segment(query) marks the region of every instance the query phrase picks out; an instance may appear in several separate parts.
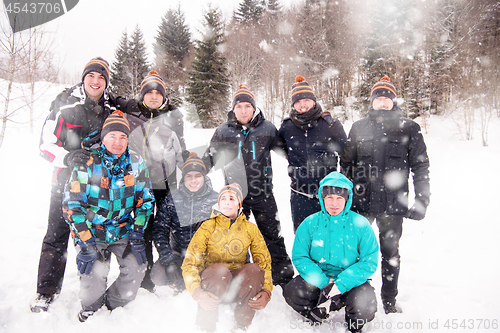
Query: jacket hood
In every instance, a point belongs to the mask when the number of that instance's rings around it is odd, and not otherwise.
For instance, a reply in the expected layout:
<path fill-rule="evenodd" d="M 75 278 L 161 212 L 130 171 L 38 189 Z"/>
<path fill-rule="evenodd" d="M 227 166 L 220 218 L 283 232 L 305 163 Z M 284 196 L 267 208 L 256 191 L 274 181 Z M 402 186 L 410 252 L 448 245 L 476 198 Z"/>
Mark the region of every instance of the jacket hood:
<path fill-rule="evenodd" d="M 346 177 L 342 174 L 338 172 L 332 172 L 326 176 L 320 182 L 320 186 L 318 191 L 318 195 L 322 211 L 326 214 L 328 213 L 325 207 L 322 195 L 322 191 L 323 187 L 327 186 L 338 187 L 347 189 L 349 193 L 349 197 L 347 201 L 344 210 L 337 216 L 343 216 L 347 214 L 350 210 L 352 203 L 353 192 L 352 191 L 353 187 L 353 183 Z"/>

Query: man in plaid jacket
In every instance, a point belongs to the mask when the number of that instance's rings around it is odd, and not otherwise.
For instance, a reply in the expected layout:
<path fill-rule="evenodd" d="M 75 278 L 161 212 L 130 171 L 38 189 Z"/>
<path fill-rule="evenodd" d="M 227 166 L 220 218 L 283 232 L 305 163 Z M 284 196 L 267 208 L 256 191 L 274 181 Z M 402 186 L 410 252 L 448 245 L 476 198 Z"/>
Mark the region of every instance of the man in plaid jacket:
<path fill-rule="evenodd" d="M 75 166 L 65 189 L 63 204 L 64 217 L 70 226 L 72 236 L 80 249 L 76 259 L 80 278 L 80 296 L 82 307 L 78 317 L 83 322 L 104 304 L 110 310 L 125 305 L 135 298 L 146 268 L 146 258 L 143 234 L 153 207 L 154 197 L 152 193 L 148 170 L 141 156 L 128 149 L 128 137 L 130 130 L 128 122 L 120 111 L 116 111 L 106 119 L 101 134 L 102 143 L 91 150 L 91 156 L 85 166 Z M 106 291 L 106 283 L 112 253 L 116 256 L 121 274 Z"/>

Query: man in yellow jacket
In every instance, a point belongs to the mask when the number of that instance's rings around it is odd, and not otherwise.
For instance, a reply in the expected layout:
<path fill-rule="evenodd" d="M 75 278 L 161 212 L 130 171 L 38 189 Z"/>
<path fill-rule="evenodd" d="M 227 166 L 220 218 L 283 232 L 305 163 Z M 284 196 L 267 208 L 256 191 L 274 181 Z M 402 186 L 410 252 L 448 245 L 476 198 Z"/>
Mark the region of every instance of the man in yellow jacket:
<path fill-rule="evenodd" d="M 248 221 L 241 210 L 243 196 L 241 188 L 236 182 L 222 188 L 219 194 L 218 207 L 214 212 L 212 218 L 204 222 L 197 231 L 189 244 L 182 268 L 186 288 L 198 303 L 198 309 L 196 323 L 200 328 L 210 332 L 214 332 L 218 318 L 218 308 L 220 303 L 237 303 L 234 311 L 237 328 L 245 329 L 251 324 L 256 310 L 264 309 L 271 297 L 271 292 L 273 287 L 271 273 L 271 257 L 261 233 L 256 225 Z M 249 249 L 254 263 L 246 263 L 246 255 Z"/>

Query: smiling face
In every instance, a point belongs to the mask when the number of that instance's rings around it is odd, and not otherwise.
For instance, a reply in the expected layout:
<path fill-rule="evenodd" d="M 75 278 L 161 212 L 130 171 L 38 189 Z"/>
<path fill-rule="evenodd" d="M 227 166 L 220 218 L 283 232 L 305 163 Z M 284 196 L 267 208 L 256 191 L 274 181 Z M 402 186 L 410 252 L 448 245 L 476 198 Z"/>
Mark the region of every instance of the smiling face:
<path fill-rule="evenodd" d="M 204 176 L 201 172 L 197 171 L 189 171 L 184 177 L 184 182 L 185 186 L 189 191 L 194 193 L 201 189 L 204 183 Z"/>
<path fill-rule="evenodd" d="M 327 195 L 324 199 L 324 205 L 329 215 L 336 216 L 340 214 L 344 209 L 346 204 L 346 200 L 341 196 L 333 194 L 329 194 L 331 195 Z"/>
<path fill-rule="evenodd" d="M 125 151 L 128 145 L 128 136 L 124 133 L 120 131 L 111 131 L 105 135 L 105 137 L 101 140 L 107 150 L 112 154 L 117 154 L 115 155 L 121 156 Z"/>
<path fill-rule="evenodd" d="M 239 123 L 243 125 L 247 124 L 252 118 L 255 110 L 251 103 L 247 102 L 241 102 L 237 104 L 236 104 L 233 111 Z"/>
<path fill-rule="evenodd" d="M 315 105 L 315 101 L 310 99 L 301 99 L 296 102 L 293 105 L 296 111 L 300 113 L 304 113 L 310 110 Z"/>
<path fill-rule="evenodd" d="M 232 219 L 236 219 L 238 215 L 239 207 L 239 202 L 236 195 L 235 194 L 228 191 L 227 191 L 220 196 L 219 201 L 219 208 L 222 214 Z"/>
<path fill-rule="evenodd" d="M 98 101 L 100 100 L 106 87 L 106 81 L 105 77 L 101 74 L 97 72 L 89 72 L 84 78 L 84 89 L 87 95 L 91 100 Z"/>
<path fill-rule="evenodd" d="M 387 97 L 385 97 L 381 96 L 374 99 L 372 103 L 372 106 L 374 110 L 392 110 L 394 104 L 393 100 Z"/>
<path fill-rule="evenodd" d="M 144 104 L 149 108 L 155 110 L 159 108 L 162 105 L 163 101 L 163 97 L 161 93 L 157 90 L 149 90 L 144 96 Z"/>

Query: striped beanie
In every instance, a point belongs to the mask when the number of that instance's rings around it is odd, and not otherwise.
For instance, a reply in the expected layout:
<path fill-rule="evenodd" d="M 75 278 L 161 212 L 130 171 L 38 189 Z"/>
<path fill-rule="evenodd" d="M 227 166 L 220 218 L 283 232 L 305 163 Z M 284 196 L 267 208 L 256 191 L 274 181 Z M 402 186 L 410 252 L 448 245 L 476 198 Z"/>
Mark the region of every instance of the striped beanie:
<path fill-rule="evenodd" d="M 106 88 L 108 87 L 109 83 L 110 72 L 109 69 L 109 65 L 107 61 L 100 57 L 97 57 L 92 59 L 88 62 L 84 68 L 82 75 L 82 82 L 83 82 L 86 75 L 91 72 L 96 72 L 104 76 L 104 77 L 106 81 Z"/>
<path fill-rule="evenodd" d="M 370 101 L 373 101 L 375 98 L 380 97 L 385 97 L 389 98 L 393 101 L 397 96 L 397 92 L 395 86 L 390 82 L 390 78 L 387 76 L 385 76 L 373 86 L 371 92 Z"/>
<path fill-rule="evenodd" d="M 240 209 L 242 206 L 243 196 L 242 189 L 238 183 L 233 183 L 228 185 L 227 185 L 222 188 L 219 193 L 218 199 L 218 203 L 219 203 L 221 196 L 226 192 L 232 193 L 235 194 L 239 204 Z"/>
<path fill-rule="evenodd" d="M 304 77 L 300 75 L 298 75 L 295 80 L 295 82 L 292 86 L 291 96 L 292 102 L 292 106 L 298 101 L 302 99 L 310 99 L 316 102 L 316 97 L 311 87 Z"/>
<path fill-rule="evenodd" d="M 125 117 L 124 112 L 117 110 L 112 113 L 112 114 L 108 116 L 103 125 L 101 132 L 101 141 L 109 132 L 116 131 L 120 131 L 126 134 L 128 138 L 130 132 L 130 128 L 129 123 Z"/>
<path fill-rule="evenodd" d="M 324 200 L 326 196 L 331 195 L 335 195 L 343 197 L 346 201 L 348 201 L 349 195 L 349 190 L 345 188 L 330 186 L 324 186 L 321 191 L 321 195 L 323 199 Z"/>
<path fill-rule="evenodd" d="M 193 171 L 197 171 L 203 174 L 204 175 L 208 174 L 207 173 L 206 167 L 202 160 L 195 152 L 191 152 L 185 162 L 182 168 L 182 177 L 184 177 L 188 172 Z"/>
<path fill-rule="evenodd" d="M 157 90 L 163 97 L 164 102 L 165 102 L 167 98 L 166 93 L 166 88 L 165 84 L 163 80 L 156 71 L 152 70 L 151 70 L 141 83 L 140 98 L 142 102 L 145 94 L 152 90 Z"/>
<path fill-rule="evenodd" d="M 235 94 L 233 98 L 232 109 L 234 110 L 235 105 L 242 102 L 247 102 L 251 104 L 253 107 L 255 111 L 256 107 L 254 96 L 249 90 L 247 85 L 245 84 L 240 84 L 238 89 Z"/>

